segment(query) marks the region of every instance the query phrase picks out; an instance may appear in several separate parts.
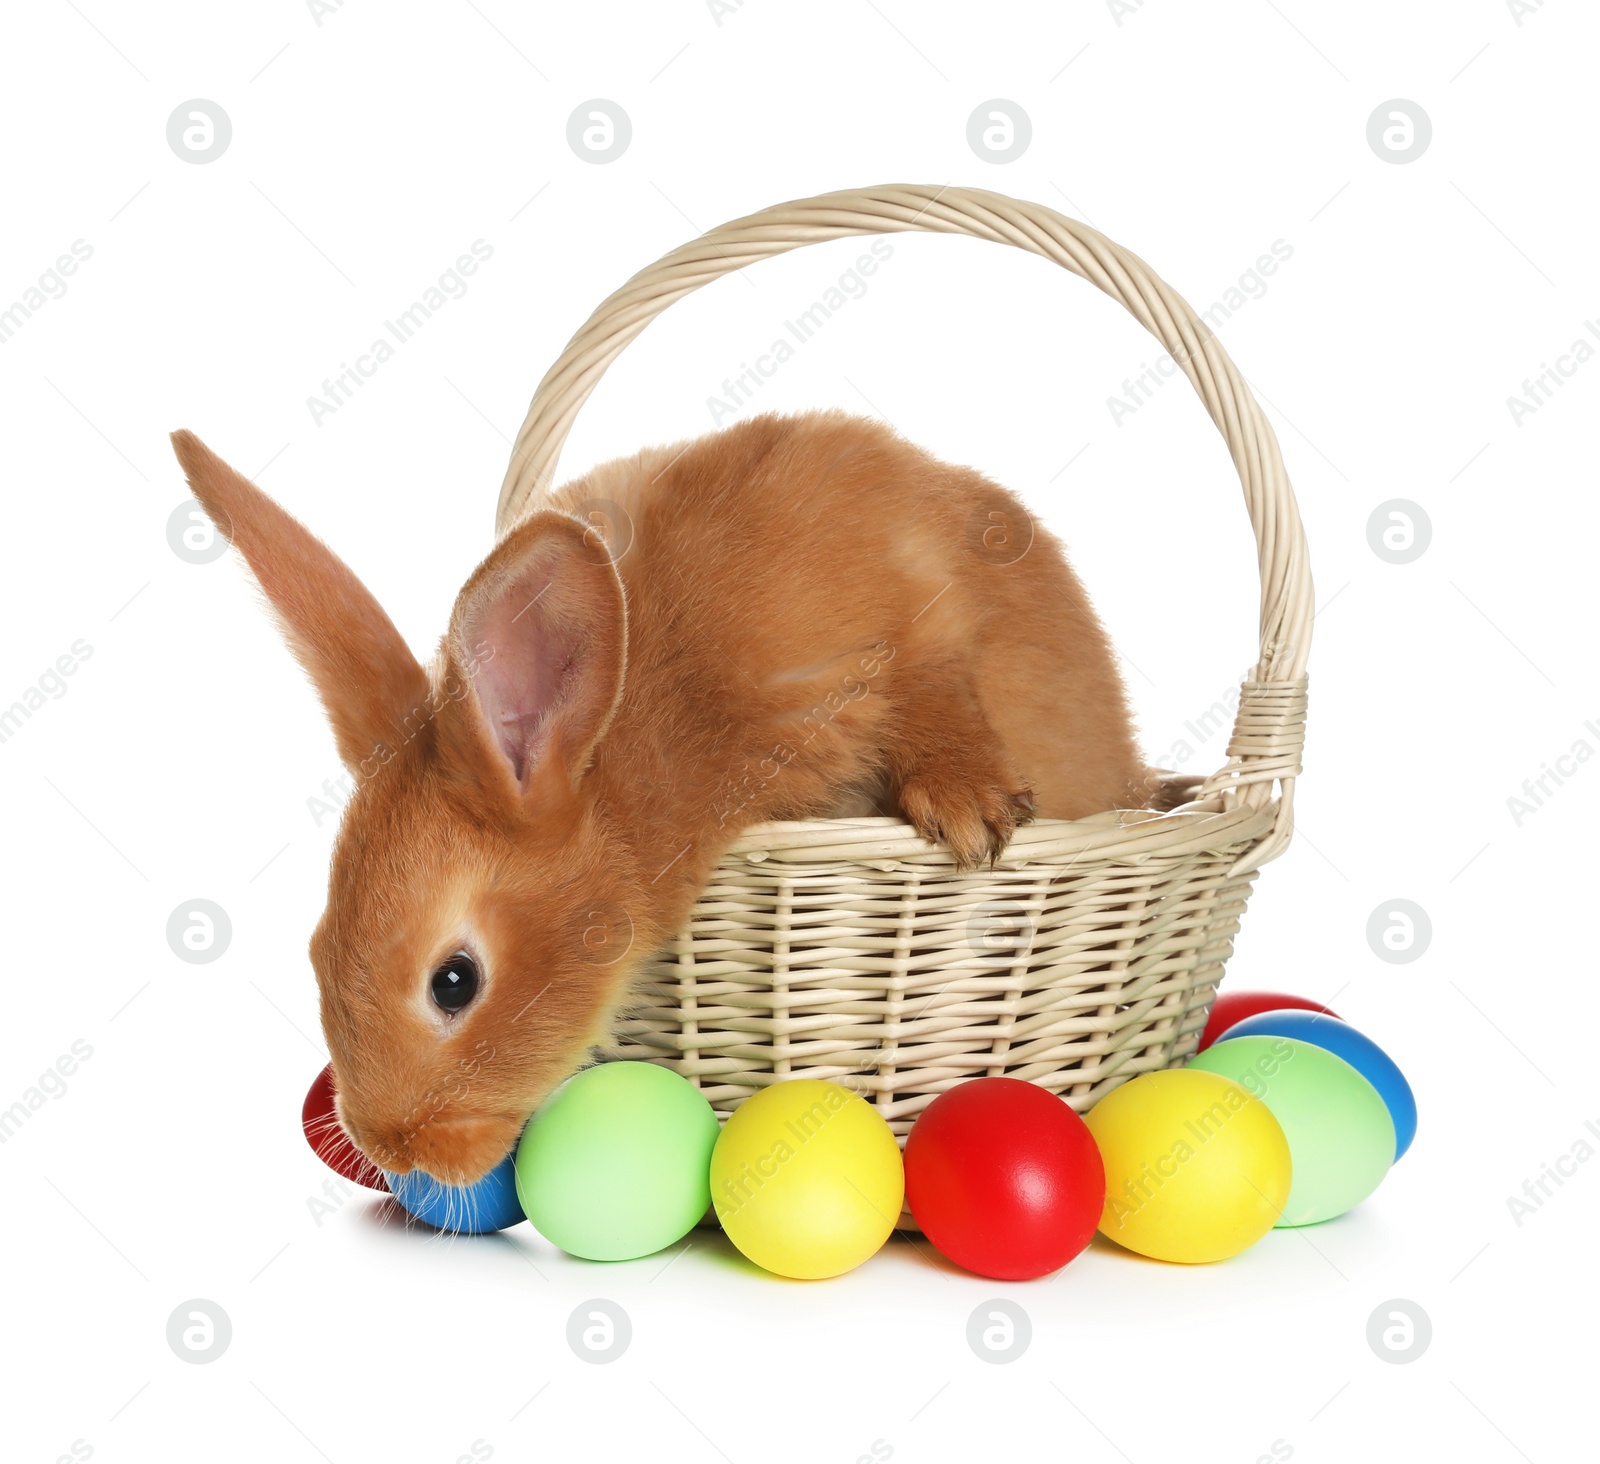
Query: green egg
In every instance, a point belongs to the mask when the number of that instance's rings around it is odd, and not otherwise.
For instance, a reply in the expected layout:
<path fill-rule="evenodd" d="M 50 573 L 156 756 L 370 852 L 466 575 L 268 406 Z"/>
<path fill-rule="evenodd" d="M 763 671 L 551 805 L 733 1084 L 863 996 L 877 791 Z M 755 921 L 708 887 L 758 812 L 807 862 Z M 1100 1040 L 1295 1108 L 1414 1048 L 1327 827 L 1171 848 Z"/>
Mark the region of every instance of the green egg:
<path fill-rule="evenodd" d="M 1355 1068 L 1324 1048 L 1299 1040 L 1262 1035 L 1221 1040 L 1189 1062 L 1189 1066 L 1229 1078 L 1263 1101 L 1277 1119 L 1289 1143 L 1293 1178 L 1279 1228 L 1315 1224 L 1345 1213 L 1374 1191 L 1394 1162 L 1395 1128 L 1387 1105 L 1372 1084 Z"/>
<path fill-rule="evenodd" d="M 652 1254 L 677 1241 L 695 1225 L 710 1207 L 709 1166 L 720 1128 L 713 1109 L 697 1088 L 669 1069 L 652 1063 L 627 1061 L 599 1065 L 572 1076 L 547 1099 L 527 1125 L 515 1155 L 517 1195 L 529 1220 L 546 1239 L 570 1254 L 593 1260 L 625 1260 Z"/>

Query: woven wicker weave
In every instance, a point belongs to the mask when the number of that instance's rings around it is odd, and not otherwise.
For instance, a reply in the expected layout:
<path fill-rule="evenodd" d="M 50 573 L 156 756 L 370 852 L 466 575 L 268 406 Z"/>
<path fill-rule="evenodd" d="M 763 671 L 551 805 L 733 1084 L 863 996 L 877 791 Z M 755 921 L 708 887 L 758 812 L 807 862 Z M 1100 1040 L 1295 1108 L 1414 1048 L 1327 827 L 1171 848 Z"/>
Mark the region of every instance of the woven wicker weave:
<path fill-rule="evenodd" d="M 498 526 L 503 533 L 545 494 L 575 415 L 619 352 L 672 302 L 725 273 L 805 244 L 853 235 L 911 231 L 963 234 L 1027 249 L 1065 267 L 1122 303 L 1171 353 L 1197 390 L 1233 455 L 1258 544 L 1261 580 L 1260 659 L 1245 682 L 1226 762 L 1180 811 L 1108 813 L 1076 821 L 1044 820 L 1020 829 L 994 870 L 956 872 L 948 855 L 894 819 L 761 824 L 746 831 L 723 859 L 683 931 L 647 964 L 610 1058 L 649 1058 L 685 1074 L 723 1112 L 765 1086 L 795 1075 L 835 1080 L 868 1097 L 901 1136 L 937 1093 L 970 1076 L 1004 1074 L 1036 1081 L 1083 1111 L 1113 1086 L 1141 1072 L 1180 1064 L 1195 1050 L 1257 869 L 1287 846 L 1303 736 L 1312 593 L 1303 532 L 1274 434 L 1230 359 L 1188 305 L 1131 253 L 1049 208 L 978 190 L 905 185 L 842 192 L 776 206 L 713 230 L 641 271 L 599 306 L 540 384 L 516 443 L 500 499 Z"/>

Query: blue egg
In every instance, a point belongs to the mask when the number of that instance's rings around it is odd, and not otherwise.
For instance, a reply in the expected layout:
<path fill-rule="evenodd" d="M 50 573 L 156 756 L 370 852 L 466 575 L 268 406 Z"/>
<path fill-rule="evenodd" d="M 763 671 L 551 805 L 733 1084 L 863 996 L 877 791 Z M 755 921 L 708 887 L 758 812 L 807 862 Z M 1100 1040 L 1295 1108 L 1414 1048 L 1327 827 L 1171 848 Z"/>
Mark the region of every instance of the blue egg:
<path fill-rule="evenodd" d="M 1418 1120 L 1414 1093 L 1397 1065 L 1375 1042 L 1344 1021 L 1319 1013 L 1285 1009 L 1256 1014 L 1229 1028 L 1222 1040 L 1251 1036 L 1273 1036 L 1302 1041 L 1325 1049 L 1357 1069 L 1379 1093 L 1389 1110 L 1396 1133 L 1396 1161 L 1409 1148 L 1415 1136 Z"/>
<path fill-rule="evenodd" d="M 450 1186 L 423 1171 L 413 1170 L 404 1174 L 386 1173 L 395 1200 L 413 1216 L 441 1230 L 458 1233 L 479 1234 L 494 1232 L 522 1222 L 525 1216 L 517 1196 L 513 1155 L 507 1155 L 497 1167 L 471 1186 Z"/>

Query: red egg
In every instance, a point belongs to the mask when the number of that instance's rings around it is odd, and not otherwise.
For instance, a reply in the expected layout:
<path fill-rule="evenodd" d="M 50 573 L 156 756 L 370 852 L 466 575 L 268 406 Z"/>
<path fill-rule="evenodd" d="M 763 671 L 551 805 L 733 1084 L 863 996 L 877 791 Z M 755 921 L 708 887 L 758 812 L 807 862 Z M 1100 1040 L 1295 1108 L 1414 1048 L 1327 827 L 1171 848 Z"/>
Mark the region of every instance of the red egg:
<path fill-rule="evenodd" d="M 1061 1098 L 1029 1082 L 1004 1077 L 971 1078 L 937 1097 L 915 1121 L 905 1149 L 906 1199 L 928 1239 L 953 1262 L 976 1274 L 1003 1280 L 1028 1280 L 1059 1269 L 1086 1248 L 1101 1218 L 1105 1199 L 1105 1176 L 1099 1151 L 1085 1123 Z"/>
<path fill-rule="evenodd" d="M 1220 994 L 1215 1000 L 1197 1050 L 1203 1052 L 1235 1024 L 1263 1012 L 1278 1010 L 1300 1010 L 1316 1012 L 1337 1018 L 1338 1014 L 1327 1007 L 1302 997 L 1281 993 L 1257 991 L 1237 991 Z"/>
<path fill-rule="evenodd" d="M 388 1192 L 389 1187 L 383 1174 L 355 1146 L 339 1122 L 335 1109 L 335 1086 L 333 1068 L 330 1063 L 316 1076 L 302 1105 L 303 1130 L 312 1149 L 329 1167 L 344 1177 L 371 1189 Z"/>

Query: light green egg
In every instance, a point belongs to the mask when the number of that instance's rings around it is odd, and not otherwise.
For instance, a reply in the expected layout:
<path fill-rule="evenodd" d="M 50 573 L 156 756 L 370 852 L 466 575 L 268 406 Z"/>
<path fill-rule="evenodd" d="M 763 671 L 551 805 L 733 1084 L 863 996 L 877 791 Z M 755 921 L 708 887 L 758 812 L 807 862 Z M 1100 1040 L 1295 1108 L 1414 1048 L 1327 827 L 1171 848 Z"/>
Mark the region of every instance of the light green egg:
<path fill-rule="evenodd" d="M 1334 1054 L 1305 1041 L 1263 1035 L 1221 1040 L 1190 1061 L 1190 1067 L 1223 1075 L 1261 1099 L 1278 1120 L 1288 1141 L 1292 1165 L 1292 1183 L 1279 1228 L 1316 1224 L 1345 1213 L 1370 1195 L 1388 1172 L 1395 1155 L 1395 1129 L 1389 1109 L 1375 1088 L 1357 1069 Z"/>
<path fill-rule="evenodd" d="M 691 1229 L 709 1208 L 709 1167 L 720 1128 L 712 1108 L 697 1088 L 669 1069 L 649 1062 L 606 1063 L 575 1074 L 548 1098 L 526 1126 L 515 1156 L 517 1195 L 529 1220 L 542 1235 L 567 1253 L 593 1260 L 623 1260 L 649 1255 L 674 1243 Z"/>

